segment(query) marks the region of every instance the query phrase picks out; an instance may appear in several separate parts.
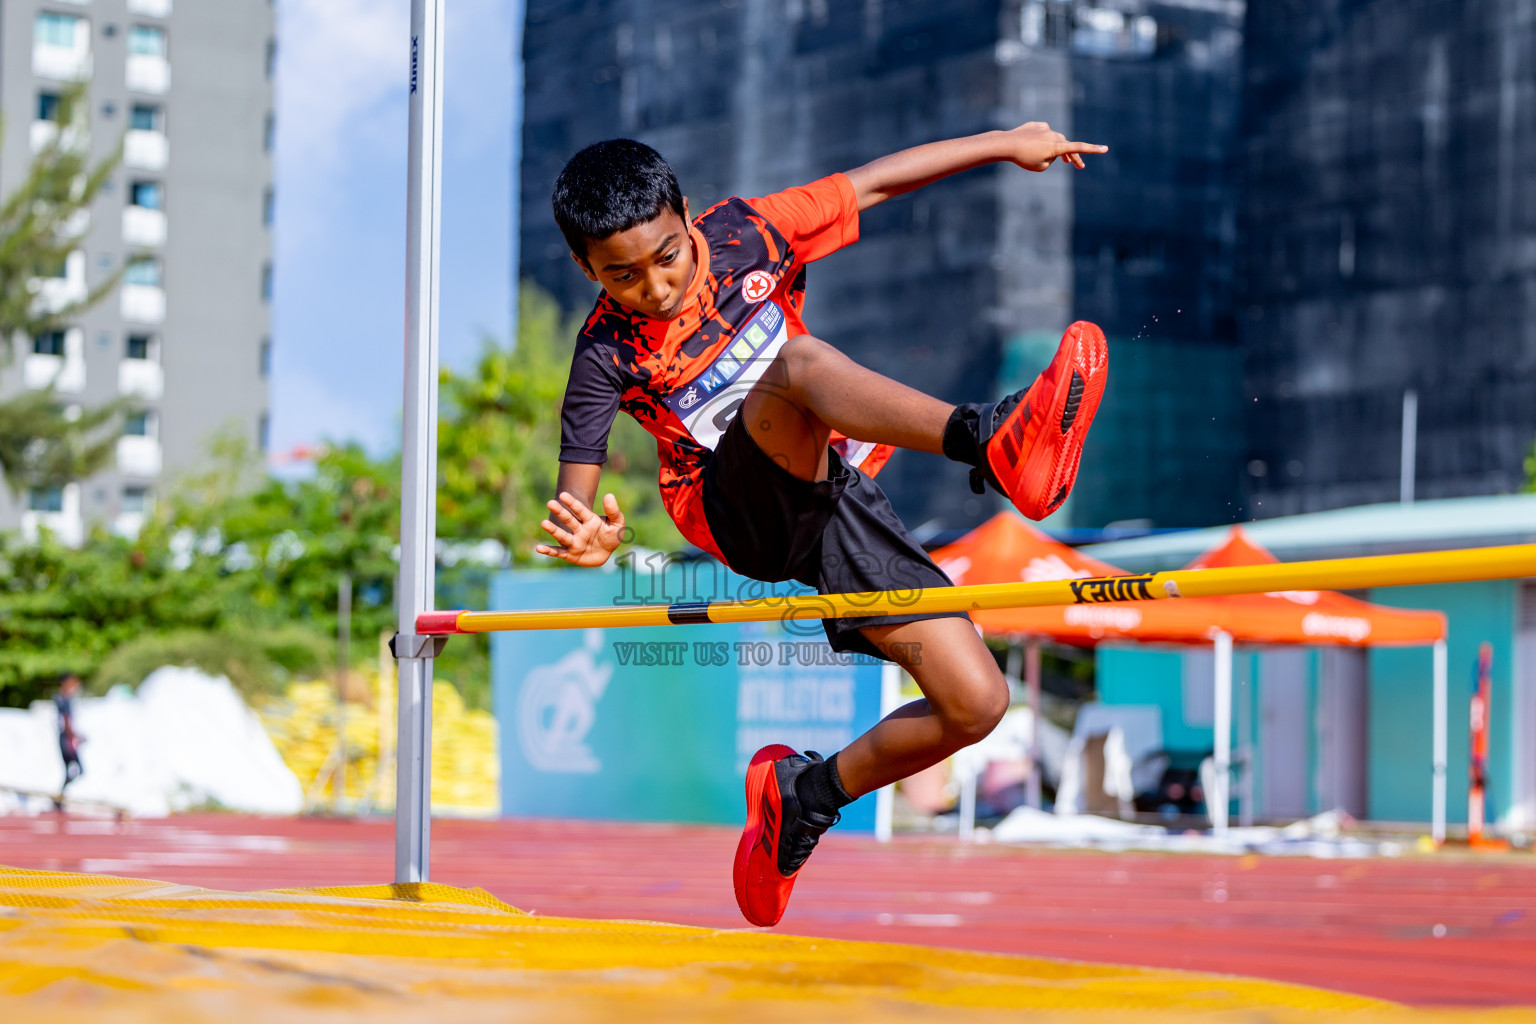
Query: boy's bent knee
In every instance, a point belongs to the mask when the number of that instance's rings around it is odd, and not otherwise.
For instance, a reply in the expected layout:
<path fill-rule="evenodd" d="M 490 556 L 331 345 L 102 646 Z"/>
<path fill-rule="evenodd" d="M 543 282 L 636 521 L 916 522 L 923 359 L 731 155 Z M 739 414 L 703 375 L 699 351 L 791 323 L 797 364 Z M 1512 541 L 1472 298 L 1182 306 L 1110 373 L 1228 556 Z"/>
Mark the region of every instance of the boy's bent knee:
<path fill-rule="evenodd" d="M 827 343 L 811 335 L 805 334 L 789 338 L 779 350 L 778 357 L 792 368 L 799 366 L 806 366 L 816 361 L 832 347 Z"/>
<path fill-rule="evenodd" d="M 945 716 L 945 730 L 959 746 L 967 746 L 985 739 L 999 724 L 1009 708 L 1009 696 L 1006 688 L 989 688 L 985 693 L 965 702 Z"/>

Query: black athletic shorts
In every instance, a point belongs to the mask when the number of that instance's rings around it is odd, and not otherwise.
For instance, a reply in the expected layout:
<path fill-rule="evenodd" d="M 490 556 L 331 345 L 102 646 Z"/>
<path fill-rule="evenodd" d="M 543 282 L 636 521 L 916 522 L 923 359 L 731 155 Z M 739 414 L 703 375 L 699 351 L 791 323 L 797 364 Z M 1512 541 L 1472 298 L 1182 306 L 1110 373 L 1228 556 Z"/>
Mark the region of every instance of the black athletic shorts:
<path fill-rule="evenodd" d="M 829 450 L 829 474 L 825 481 L 809 482 L 795 477 L 761 450 L 738 416 L 730 423 L 703 472 L 702 504 L 711 533 L 731 570 L 767 583 L 794 579 L 824 594 L 895 590 L 914 599 L 925 589 L 954 585 L 904 527 L 879 487 L 870 477 L 843 461 L 835 450 Z M 894 614 L 826 620 L 823 624 L 833 650 L 886 657 L 858 630 L 862 627 L 945 617 L 966 617 L 963 612 Z"/>

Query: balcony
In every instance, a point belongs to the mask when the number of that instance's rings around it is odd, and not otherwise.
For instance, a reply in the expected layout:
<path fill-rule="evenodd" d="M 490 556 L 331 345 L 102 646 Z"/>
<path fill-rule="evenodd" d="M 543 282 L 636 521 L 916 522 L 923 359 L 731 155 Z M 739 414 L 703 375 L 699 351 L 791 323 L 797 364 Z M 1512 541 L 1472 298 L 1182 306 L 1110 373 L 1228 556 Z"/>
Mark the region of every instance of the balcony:
<path fill-rule="evenodd" d="M 86 379 L 86 367 L 83 358 L 30 353 L 24 358 L 22 367 L 24 387 L 31 390 L 42 390 L 52 385 L 58 392 L 76 394 L 84 390 Z"/>
<path fill-rule="evenodd" d="M 172 0 L 128 0 L 127 9 L 129 13 L 163 18 L 171 16 L 172 11 Z"/>
<path fill-rule="evenodd" d="M 80 486 L 76 484 L 68 484 L 62 488 L 62 509 L 58 511 L 39 511 L 27 510 L 22 512 L 20 525 L 23 538 L 27 543 L 36 543 L 42 529 L 47 529 L 62 543 L 71 547 L 78 547 L 83 543 L 84 533 L 81 509 Z"/>
<path fill-rule="evenodd" d="M 120 395 L 136 397 L 148 401 L 156 401 L 162 397 L 164 389 L 164 368 L 157 362 L 147 359 L 135 359 L 131 358 L 120 361 L 118 371 L 118 391 Z"/>
<path fill-rule="evenodd" d="M 31 390 L 42 390 L 51 386 L 61 393 L 79 393 L 84 390 L 86 379 L 86 366 L 84 356 L 84 331 L 80 328 L 70 328 L 64 332 L 62 354 L 28 352 L 21 362 L 23 386 Z"/>
<path fill-rule="evenodd" d="M 142 435 L 126 435 L 118 439 L 116 450 L 118 471 L 126 476 L 140 478 L 153 478 L 160 474 L 162 466 L 161 448 L 156 438 Z"/>
<path fill-rule="evenodd" d="M 39 77 L 69 82 L 85 81 L 91 77 L 93 65 L 89 46 L 78 46 L 67 47 L 38 43 L 33 46 L 33 73 Z M 89 38 L 83 30 L 76 35 L 82 39 Z"/>
<path fill-rule="evenodd" d="M 167 218 L 163 211 L 136 206 L 128 206 L 123 209 L 122 232 L 124 243 L 133 246 L 157 248 L 165 244 L 167 233 Z"/>
<path fill-rule="evenodd" d="M 77 251 L 67 256 L 63 276 L 32 279 L 31 286 L 35 295 L 34 311 L 51 314 L 57 313 L 76 303 L 84 301 L 89 294 L 85 279 L 85 254 Z M 70 225 L 66 224 L 66 234 Z"/>
<path fill-rule="evenodd" d="M 32 153 L 36 154 L 47 148 L 58 137 L 59 131 L 58 126 L 55 122 L 47 120 L 33 120 L 30 129 L 30 145 Z"/>
<path fill-rule="evenodd" d="M 168 164 L 168 137 L 161 131 L 131 130 L 126 133 L 124 144 L 123 162 L 126 167 L 150 171 L 163 171 Z"/>
<path fill-rule="evenodd" d="M 146 285 L 124 284 L 121 288 L 121 316 L 126 320 L 142 324 L 157 325 L 164 321 L 166 302 L 165 292 L 162 288 Z"/>
<path fill-rule="evenodd" d="M 166 93 L 170 86 L 171 74 L 169 62 L 165 57 L 145 54 L 129 54 L 126 63 L 126 84 L 128 89 L 140 93 L 159 95 Z"/>

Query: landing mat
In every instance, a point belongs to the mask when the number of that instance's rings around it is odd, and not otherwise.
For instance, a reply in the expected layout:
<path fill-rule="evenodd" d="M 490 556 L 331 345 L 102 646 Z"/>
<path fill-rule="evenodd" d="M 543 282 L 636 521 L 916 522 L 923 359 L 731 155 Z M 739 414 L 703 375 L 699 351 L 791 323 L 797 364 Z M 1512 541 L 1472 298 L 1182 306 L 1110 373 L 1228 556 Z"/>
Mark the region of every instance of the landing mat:
<path fill-rule="evenodd" d="M 0 999 L 8 1022 L 412 1020 L 470 1021 L 729 1020 L 739 1022 L 792 1020 L 808 1011 L 833 1011 L 838 1022 L 877 1020 L 1111 1020 L 1133 1010 L 1150 1019 L 1331 1020 L 1346 1012 L 1363 1020 L 1437 1017 L 1365 998 L 1269 981 L 1149 969 L 643 922 L 545 917 L 520 911 L 483 892 L 433 884 L 229 892 L 108 876 L 0 868 Z M 1493 1019 L 1505 1014 L 1455 1014 Z"/>

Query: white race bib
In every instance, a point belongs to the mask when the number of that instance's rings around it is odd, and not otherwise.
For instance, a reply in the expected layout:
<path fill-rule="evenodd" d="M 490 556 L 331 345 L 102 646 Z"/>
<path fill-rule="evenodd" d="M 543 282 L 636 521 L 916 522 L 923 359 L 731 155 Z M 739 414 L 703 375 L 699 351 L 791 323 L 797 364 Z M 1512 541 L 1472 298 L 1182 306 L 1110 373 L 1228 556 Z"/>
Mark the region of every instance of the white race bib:
<path fill-rule="evenodd" d="M 746 395 L 762 376 L 787 339 L 784 311 L 774 301 L 765 301 L 737 333 L 733 341 L 702 371 L 690 381 L 667 396 L 665 402 L 683 423 L 691 436 L 710 450 L 714 450 L 725 430 L 737 414 Z"/>

